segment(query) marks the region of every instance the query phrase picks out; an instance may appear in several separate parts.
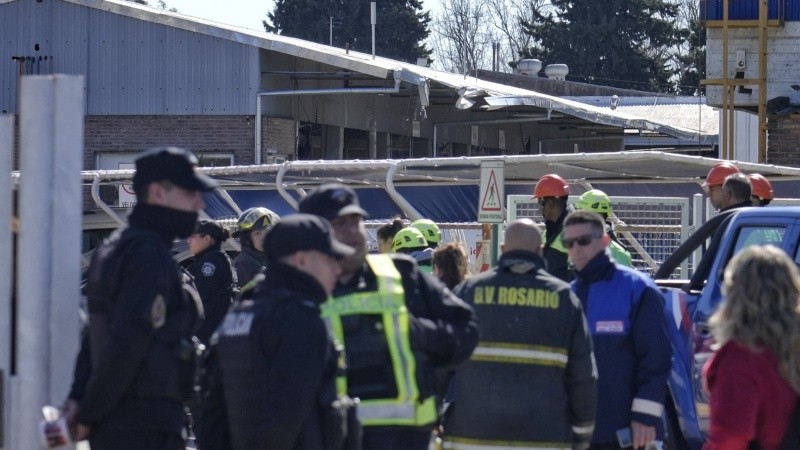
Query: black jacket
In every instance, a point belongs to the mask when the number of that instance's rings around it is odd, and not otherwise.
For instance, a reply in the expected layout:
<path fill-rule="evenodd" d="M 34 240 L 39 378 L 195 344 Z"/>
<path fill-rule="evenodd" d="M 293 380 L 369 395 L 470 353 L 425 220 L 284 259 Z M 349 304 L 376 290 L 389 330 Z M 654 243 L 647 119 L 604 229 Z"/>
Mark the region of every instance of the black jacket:
<path fill-rule="evenodd" d="M 451 368 L 467 359 L 477 344 L 478 338 L 478 320 L 471 308 L 448 290 L 435 277 L 422 273 L 414 260 L 406 255 L 392 254 L 391 258 L 401 276 L 405 297 L 405 302 L 411 316 L 410 327 L 411 346 L 416 360 L 416 376 L 421 401 L 435 394 L 436 386 L 433 370 Z M 389 351 L 374 348 L 359 337 L 372 333 L 377 325 L 373 314 L 359 314 L 343 317 L 347 366 L 348 396 L 363 398 L 384 398 L 378 392 L 382 387 L 376 386 L 378 375 L 387 371 L 385 360 L 375 356 Z M 337 285 L 331 301 L 335 302 L 337 298 L 357 292 L 369 292 L 377 289 L 376 276 L 365 261 L 360 270 L 346 283 Z"/>
<path fill-rule="evenodd" d="M 254 248 L 243 245 L 239 254 L 234 261 L 234 265 L 237 277 L 238 288 L 243 288 L 258 274 L 265 272 L 267 264 L 266 255 Z M 252 286 L 247 288 L 252 294 Z M 250 298 L 250 294 L 246 297 Z"/>
<path fill-rule="evenodd" d="M 337 371 L 337 356 L 329 333 L 320 315 L 319 305 L 326 300 L 326 295 L 317 281 L 308 275 L 284 264 L 277 263 L 272 267 L 252 300 L 246 300 L 236 305 L 226 316 L 219 328 L 219 340 L 216 346 L 221 369 L 232 443 L 235 449 L 307 450 L 323 449 L 321 416 L 323 403 L 335 400 L 335 375 Z"/>
<path fill-rule="evenodd" d="M 78 364 L 91 365 L 91 375 L 83 389 L 77 389 L 82 399 L 77 421 L 85 425 L 155 430 L 180 433 L 184 424 L 183 402 L 191 392 L 193 369 L 191 338 L 202 314 L 202 306 L 191 283 L 191 277 L 183 272 L 172 258 L 171 243 L 175 235 L 170 232 L 169 213 L 165 208 L 138 204 L 129 217 L 129 227 L 95 251 L 88 275 L 87 294 L 90 318 L 89 339 L 83 340 L 90 345 L 89 358 L 84 347 Z"/>
<path fill-rule="evenodd" d="M 556 221 L 545 221 L 545 236 L 546 240 L 543 244 L 543 256 L 547 264 L 546 271 L 555 277 L 568 282 L 572 280 L 572 272 L 570 268 L 567 253 L 563 246 L 562 240 L 563 226 L 566 216 L 573 211 L 572 205 L 568 205 L 557 219 Z"/>
<path fill-rule="evenodd" d="M 450 441 L 502 447 L 501 442 L 513 446 L 585 448 L 589 445 L 596 412 L 597 376 L 590 335 L 580 301 L 572 294 L 569 284 L 545 272 L 543 258 L 533 253 L 518 250 L 504 253 L 499 259 L 497 267 L 468 279 L 456 288 L 456 294 L 474 307 L 481 320 L 481 340 L 470 360 L 456 370 L 455 405 L 445 427 Z"/>
<path fill-rule="evenodd" d="M 231 304 L 233 293 L 233 270 L 231 261 L 227 255 L 221 251 L 221 247 L 219 243 L 197 254 L 194 261 L 186 269 L 194 278 L 194 282 L 203 304 L 205 316 L 203 323 L 197 331 L 197 337 L 207 346 L 210 337 L 221 321 Z"/>

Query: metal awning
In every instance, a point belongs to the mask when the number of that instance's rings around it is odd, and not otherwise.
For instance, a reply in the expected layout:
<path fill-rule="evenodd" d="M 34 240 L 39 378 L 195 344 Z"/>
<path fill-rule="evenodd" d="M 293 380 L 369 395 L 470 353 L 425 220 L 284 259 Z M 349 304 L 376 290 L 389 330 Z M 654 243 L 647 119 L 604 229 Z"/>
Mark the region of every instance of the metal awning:
<path fill-rule="evenodd" d="M 386 58 L 371 55 L 261 31 L 257 31 L 145 6 L 123 0 L 61 0 L 67 2 L 184 30 L 195 32 L 309 60 L 386 80 L 391 79 L 397 71 L 429 80 L 433 84 L 454 90 L 460 94 L 456 103 L 457 108 L 468 108 L 474 111 L 492 111 L 525 107 L 529 110 L 553 112 L 599 124 L 627 129 L 655 132 L 704 144 L 718 134 L 718 130 L 708 130 L 701 123 L 687 127 L 685 119 L 679 122 L 671 121 L 667 118 L 639 117 L 616 110 L 607 109 L 533 91 L 488 81 L 472 76 L 446 72 Z M 4 3 L 18 0 L 0 0 Z"/>

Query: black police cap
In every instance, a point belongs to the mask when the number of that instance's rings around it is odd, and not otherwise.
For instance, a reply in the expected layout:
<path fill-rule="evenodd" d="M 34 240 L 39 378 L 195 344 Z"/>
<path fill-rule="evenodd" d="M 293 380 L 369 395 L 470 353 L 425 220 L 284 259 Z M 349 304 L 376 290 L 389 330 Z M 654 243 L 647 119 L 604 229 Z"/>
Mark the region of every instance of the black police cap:
<path fill-rule="evenodd" d="M 193 154 L 183 149 L 175 147 L 161 147 L 146 151 L 143 155 L 136 159 L 136 172 L 133 179 L 134 189 L 155 182 L 168 181 L 184 189 L 195 191 L 210 191 L 217 187 L 218 183 L 213 179 L 197 170 L 198 160 Z"/>
<path fill-rule="evenodd" d="M 325 184 L 320 186 L 300 201 L 298 210 L 302 213 L 312 214 L 323 217 L 328 220 L 332 220 L 339 217 L 351 214 L 358 214 L 364 217 L 368 216 L 367 212 L 361 208 L 357 195 L 353 189 L 342 184 L 335 183 Z"/>
<path fill-rule="evenodd" d="M 298 213 L 286 217 L 269 229 L 264 238 L 264 252 L 270 260 L 276 260 L 300 251 L 315 250 L 339 259 L 355 254 L 355 250 L 349 246 L 338 241 L 334 236 L 331 225 L 326 219 L 314 215 Z"/>

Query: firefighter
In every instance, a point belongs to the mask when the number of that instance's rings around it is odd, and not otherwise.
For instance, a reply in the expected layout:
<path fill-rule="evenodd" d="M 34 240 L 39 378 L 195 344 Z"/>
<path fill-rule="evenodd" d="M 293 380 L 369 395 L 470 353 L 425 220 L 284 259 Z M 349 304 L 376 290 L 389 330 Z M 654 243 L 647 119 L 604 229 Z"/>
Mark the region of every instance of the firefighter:
<path fill-rule="evenodd" d="M 547 272 L 567 282 L 571 280 L 571 272 L 569 266 L 567 254 L 562 242 L 563 222 L 567 214 L 573 210 L 567 203 L 570 190 L 568 183 L 563 178 L 556 174 L 548 174 L 541 177 L 534 187 L 533 198 L 537 199 L 541 214 L 545 220 L 545 227 L 543 249 L 543 255 L 547 263 Z"/>
<path fill-rule="evenodd" d="M 269 228 L 279 221 L 280 217 L 269 209 L 262 207 L 253 207 L 242 212 L 237 223 L 237 230 L 233 233 L 233 237 L 238 237 L 241 245 L 241 251 L 234 261 L 240 293 L 244 297 L 249 297 L 256 283 L 254 279 L 257 275 L 264 272 L 267 268 L 266 257 L 263 250 L 263 238 Z"/>
<path fill-rule="evenodd" d="M 419 219 L 411 223 L 411 227 L 418 229 L 422 233 L 430 248 L 435 249 L 440 244 L 442 237 L 441 231 L 438 225 L 433 221 L 429 219 Z"/>
<path fill-rule="evenodd" d="M 360 399 L 358 410 L 364 429 L 363 449 L 427 450 L 437 416 L 433 369 L 448 369 L 467 359 L 478 342 L 478 324 L 472 308 L 455 296 L 433 277 L 421 272 L 412 258 L 401 254 L 368 254 L 364 218 L 366 214 L 353 190 L 341 184 L 328 184 L 320 186 L 301 200 L 299 212 L 319 215 L 331 221 L 337 239 L 355 249 L 356 254 L 342 260 L 342 272 L 331 299 L 322 306 L 323 314 L 331 324 L 336 336 L 344 345 L 347 365 L 346 382 L 348 396 Z"/>
<path fill-rule="evenodd" d="M 432 275 L 432 259 L 433 251 L 426 240 L 423 234 L 419 229 L 412 227 L 405 227 L 395 234 L 391 248 L 392 252 L 407 254 L 416 260 L 422 272 Z"/>
<path fill-rule="evenodd" d="M 612 212 L 612 204 L 607 194 L 600 190 L 596 189 L 592 189 L 581 195 L 575 205 L 576 210 L 580 210 L 594 212 L 600 214 L 605 220 L 607 229 L 607 233 L 611 239 L 609 246 L 613 259 L 618 263 L 632 268 L 632 262 L 631 255 L 625 248 L 619 240 L 614 231 L 613 224 L 609 221 L 609 216 Z"/>
<path fill-rule="evenodd" d="M 541 233 L 531 219 L 520 219 L 510 223 L 506 229 L 502 252 L 497 267 L 468 279 L 456 289 L 456 294 L 473 306 L 481 319 L 482 331 L 480 341 L 469 362 L 457 369 L 453 411 L 445 423 L 445 449 L 588 448 L 595 418 L 597 377 L 590 335 L 580 302 L 571 292 L 569 284 L 547 273 L 541 253 Z"/>

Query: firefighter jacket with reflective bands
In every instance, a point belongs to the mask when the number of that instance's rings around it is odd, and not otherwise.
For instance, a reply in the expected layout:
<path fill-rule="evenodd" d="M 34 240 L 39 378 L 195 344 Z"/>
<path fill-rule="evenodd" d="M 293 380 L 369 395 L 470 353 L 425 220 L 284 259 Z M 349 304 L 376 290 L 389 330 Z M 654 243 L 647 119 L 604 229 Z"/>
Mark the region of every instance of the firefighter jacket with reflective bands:
<path fill-rule="evenodd" d="M 445 448 L 477 450 L 502 449 L 573 449 L 588 448 L 595 420 L 597 375 L 590 337 L 580 302 L 571 292 L 568 284 L 545 272 L 543 258 L 531 252 L 516 250 L 503 253 L 496 268 L 471 278 L 456 288 L 456 294 L 472 305 L 481 320 L 481 339 L 469 361 L 457 369 L 453 410 L 445 425 Z"/>
<path fill-rule="evenodd" d="M 323 316 L 328 322 L 336 338 L 343 342 L 347 363 L 346 380 L 342 380 L 350 397 L 360 399 L 358 414 L 364 426 L 390 426 L 431 427 L 436 420 L 433 369 L 451 367 L 467 358 L 477 343 L 477 321 L 471 308 L 447 290 L 433 277 L 423 274 L 411 258 L 405 255 L 368 255 L 362 268 L 345 284 L 337 287 L 332 298 L 322 306 Z"/>

